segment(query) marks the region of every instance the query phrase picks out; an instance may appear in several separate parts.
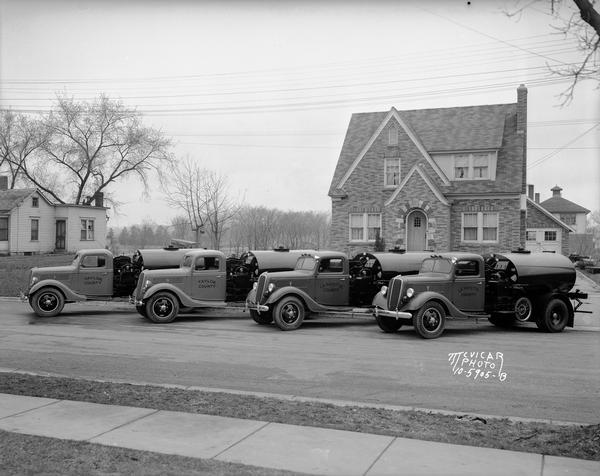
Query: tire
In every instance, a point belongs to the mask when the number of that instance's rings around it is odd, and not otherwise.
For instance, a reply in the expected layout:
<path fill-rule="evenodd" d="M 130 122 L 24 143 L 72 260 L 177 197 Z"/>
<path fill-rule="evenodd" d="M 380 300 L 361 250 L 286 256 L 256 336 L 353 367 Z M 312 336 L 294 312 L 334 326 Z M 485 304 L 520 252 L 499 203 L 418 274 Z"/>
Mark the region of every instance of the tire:
<path fill-rule="evenodd" d="M 569 309 L 565 302 L 560 299 L 554 298 L 548 302 L 541 317 L 541 321 L 543 325 L 542 330 L 552 333 L 562 332 L 569 320 Z"/>
<path fill-rule="evenodd" d="M 136 309 L 138 313 L 142 316 L 147 319 L 148 317 L 146 311 L 145 305 L 142 304 L 141 306 L 136 306 Z"/>
<path fill-rule="evenodd" d="M 273 318 L 277 326 L 282 330 L 286 331 L 298 329 L 301 325 L 305 316 L 305 311 L 303 303 L 298 299 L 292 296 L 288 297 L 285 297 L 278 302 L 275 307 L 273 313 Z"/>
<path fill-rule="evenodd" d="M 402 325 L 401 321 L 389 316 L 376 316 L 376 321 L 381 330 L 386 333 L 391 333 L 395 332 L 400 329 Z"/>
<path fill-rule="evenodd" d="M 273 317 L 271 312 L 264 312 L 260 313 L 255 310 L 250 310 L 250 314 L 253 320 L 257 323 L 261 325 L 267 325 L 273 322 Z"/>
<path fill-rule="evenodd" d="M 59 314 L 64 309 L 65 299 L 62 293 L 57 288 L 42 288 L 33 295 L 30 300 L 30 304 L 36 314 L 40 317 L 53 317 Z"/>
<path fill-rule="evenodd" d="M 413 316 L 413 325 L 417 333 L 422 337 L 426 339 L 433 339 L 438 337 L 442 334 L 444 330 L 446 314 L 444 309 L 439 303 L 432 301 L 425 303 Z"/>
<path fill-rule="evenodd" d="M 515 319 L 520 322 L 525 322 L 531 319 L 533 312 L 533 305 L 532 301 L 528 297 L 522 296 L 516 300 L 514 308 L 515 312 Z"/>
<path fill-rule="evenodd" d="M 487 320 L 495 326 L 503 328 L 509 328 L 513 326 L 515 322 L 515 317 L 509 314 L 505 315 L 494 314 Z"/>
<path fill-rule="evenodd" d="M 156 323 L 168 323 L 173 321 L 177 317 L 179 310 L 179 303 L 177 297 L 171 293 L 167 292 L 158 292 L 148 299 L 145 305 L 145 309 L 148 319 Z"/>

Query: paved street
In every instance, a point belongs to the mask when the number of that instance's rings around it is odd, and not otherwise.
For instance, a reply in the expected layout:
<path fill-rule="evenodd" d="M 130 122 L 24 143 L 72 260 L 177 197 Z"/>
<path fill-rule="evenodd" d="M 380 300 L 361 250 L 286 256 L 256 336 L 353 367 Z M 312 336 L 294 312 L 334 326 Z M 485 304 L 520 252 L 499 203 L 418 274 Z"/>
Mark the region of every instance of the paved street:
<path fill-rule="evenodd" d="M 321 318 L 308 321 L 298 331 L 282 332 L 272 326 L 258 326 L 242 310 L 208 311 L 184 316 L 169 325 L 156 325 L 146 321 L 124 303 L 67 304 L 63 315 L 48 320 L 35 317 L 28 305 L 12 300 L 0 300 L 0 368 L 104 379 L 116 379 L 252 391 L 501 415 L 591 423 L 600 421 L 598 398 L 600 394 L 600 303 L 597 289 L 586 308 L 595 314 L 577 314 L 575 327 L 558 334 L 541 333 L 532 324 L 509 330 L 498 329 L 485 321 L 453 321 L 439 340 L 422 340 L 408 327 L 395 334 L 383 334 L 370 318 Z M 501 364 L 505 379 L 491 372 L 487 379 L 472 372 L 489 356 L 497 372 Z M 449 354 L 479 352 L 470 363 L 451 365 Z M 470 364 L 473 371 L 467 376 Z"/>

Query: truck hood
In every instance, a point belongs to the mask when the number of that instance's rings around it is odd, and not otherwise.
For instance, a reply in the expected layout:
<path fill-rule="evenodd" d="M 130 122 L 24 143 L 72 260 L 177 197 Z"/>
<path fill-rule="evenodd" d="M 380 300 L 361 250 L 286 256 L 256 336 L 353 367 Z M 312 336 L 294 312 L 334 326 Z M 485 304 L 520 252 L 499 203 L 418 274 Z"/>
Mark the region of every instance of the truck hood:
<path fill-rule="evenodd" d="M 301 271 L 295 270 L 293 271 L 289 271 L 271 272 L 267 273 L 269 283 L 274 283 L 282 285 L 292 285 L 297 282 L 302 282 L 313 277 L 313 271 Z"/>
<path fill-rule="evenodd" d="M 434 273 L 423 273 L 423 274 L 404 276 L 399 276 L 398 278 L 404 280 L 402 281 L 408 285 L 410 284 L 421 285 L 434 284 L 447 283 L 449 280 L 449 276 L 444 274 Z"/>
<path fill-rule="evenodd" d="M 36 277 L 40 280 L 45 279 L 57 279 L 66 275 L 73 274 L 76 272 L 76 267 L 72 265 L 64 265 L 66 266 L 44 267 L 35 267 L 31 269 L 31 273 L 32 277 Z"/>

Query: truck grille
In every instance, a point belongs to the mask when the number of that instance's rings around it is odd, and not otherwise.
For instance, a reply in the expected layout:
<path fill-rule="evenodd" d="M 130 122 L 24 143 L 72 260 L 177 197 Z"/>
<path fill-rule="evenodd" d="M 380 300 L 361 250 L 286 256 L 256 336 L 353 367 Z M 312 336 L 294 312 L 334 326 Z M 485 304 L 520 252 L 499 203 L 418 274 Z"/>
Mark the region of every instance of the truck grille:
<path fill-rule="evenodd" d="M 257 303 L 261 303 L 262 302 L 263 294 L 265 289 L 267 278 L 266 279 L 266 274 L 263 274 L 259 276 L 256 292 L 256 299 Z"/>
<path fill-rule="evenodd" d="M 390 280 L 389 285 L 387 297 L 387 304 L 388 310 L 396 310 L 398 307 L 399 300 L 401 296 L 402 287 L 403 283 L 403 280 L 398 278 Z"/>

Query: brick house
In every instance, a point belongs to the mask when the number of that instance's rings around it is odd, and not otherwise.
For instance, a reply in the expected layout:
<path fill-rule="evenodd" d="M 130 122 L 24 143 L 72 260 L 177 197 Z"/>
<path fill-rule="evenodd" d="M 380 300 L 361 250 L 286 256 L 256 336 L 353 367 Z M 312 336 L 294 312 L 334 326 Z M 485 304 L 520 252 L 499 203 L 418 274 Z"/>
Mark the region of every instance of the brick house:
<path fill-rule="evenodd" d="M 329 191 L 332 202 L 331 247 L 351 253 L 374 249 L 377 236 L 384 240 L 386 248 L 397 247 L 410 251 L 427 250 L 484 252 L 516 249 L 525 245 L 527 203 L 526 186 L 527 88 L 522 84 L 517 90 L 517 102 L 508 104 L 399 111 L 394 108 L 386 112 L 360 113 L 352 115 Z"/>
<path fill-rule="evenodd" d="M 23 254 L 35 254 L 55 252 L 75 252 L 81 249 L 96 248 L 104 248 L 106 244 L 107 218 L 106 214 L 107 208 L 103 206 L 101 194 L 95 197 L 94 206 L 62 204 L 52 203 L 36 188 L 18 189 L 6 189 L 4 180 L 0 180 L 0 255 Z"/>
<path fill-rule="evenodd" d="M 528 219 L 527 238 L 527 249 L 541 248 L 545 250 L 555 249 L 563 254 L 592 254 L 594 246 L 592 234 L 586 232 L 587 214 L 591 213 L 588 209 L 568 200 L 562 196 L 562 188 L 557 185 L 551 189 L 552 196 L 540 203 L 539 193 L 534 193 L 536 203 L 555 218 L 554 222 L 560 224 L 559 226 L 540 228 Z"/>
<path fill-rule="evenodd" d="M 528 185 L 527 212 L 527 222 L 525 248 L 533 252 L 549 252 L 560 253 L 565 255 L 569 255 L 569 247 L 570 235 L 575 231 L 572 227 L 550 212 L 539 203 L 539 194 L 533 192 L 533 185 Z"/>

